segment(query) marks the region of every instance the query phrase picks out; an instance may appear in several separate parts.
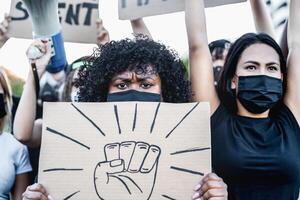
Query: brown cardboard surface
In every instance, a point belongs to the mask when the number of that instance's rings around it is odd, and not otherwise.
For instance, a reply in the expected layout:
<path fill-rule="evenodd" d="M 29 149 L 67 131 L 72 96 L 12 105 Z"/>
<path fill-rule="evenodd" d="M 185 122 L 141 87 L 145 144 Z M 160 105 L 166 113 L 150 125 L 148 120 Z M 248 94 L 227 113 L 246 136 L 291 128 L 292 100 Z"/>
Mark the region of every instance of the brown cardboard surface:
<path fill-rule="evenodd" d="M 59 17 L 61 18 L 61 22 L 64 39 L 67 42 L 96 43 L 97 34 L 96 29 L 96 21 L 99 17 L 99 13 L 98 8 L 99 0 L 59 0 L 60 5 L 61 3 L 61 8 L 59 8 Z M 32 25 L 30 19 L 26 10 L 25 4 L 20 0 L 12 0 L 11 3 L 10 16 L 12 16 L 12 20 L 10 24 L 9 33 L 10 38 L 11 37 L 32 39 Z M 83 4 L 97 5 L 97 9 L 88 9 L 86 5 L 84 7 Z M 77 20 L 76 10 L 78 6 L 78 24 L 74 21 Z M 72 18 L 70 14 L 74 14 Z M 67 14 L 67 13 L 69 12 L 69 18 Z"/>
<path fill-rule="evenodd" d="M 184 10 L 184 0 L 119 0 L 119 19 L 125 20 L 130 19 L 135 19 L 143 17 L 157 15 L 170 13 L 182 11 Z M 205 6 L 208 7 L 212 7 L 236 3 L 244 2 L 247 0 L 205 0 Z"/>
<path fill-rule="evenodd" d="M 129 199 L 133 200 L 154 199 L 175 199 L 179 200 L 190 199 L 193 194 L 193 189 L 203 176 L 211 171 L 210 115 L 208 103 L 171 104 L 167 103 L 133 102 L 113 103 L 45 103 L 42 139 L 39 167 L 39 183 L 43 184 L 55 200 L 70 198 L 76 200 L 94 200 L 98 199 L 113 200 Z"/>

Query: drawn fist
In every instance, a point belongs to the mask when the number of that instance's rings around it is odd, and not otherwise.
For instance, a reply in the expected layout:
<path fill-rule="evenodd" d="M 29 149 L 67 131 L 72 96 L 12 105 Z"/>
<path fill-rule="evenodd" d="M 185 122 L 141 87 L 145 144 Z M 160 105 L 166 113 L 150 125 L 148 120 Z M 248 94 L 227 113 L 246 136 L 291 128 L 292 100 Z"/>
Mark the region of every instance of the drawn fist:
<path fill-rule="evenodd" d="M 152 145 L 142 142 L 125 141 L 127 142 L 115 143 L 105 145 L 104 149 L 106 161 L 100 162 L 96 165 L 94 173 L 94 184 L 97 195 L 102 200 L 121 199 L 147 199 L 151 196 L 155 183 L 158 162 L 161 150 L 158 146 Z"/>

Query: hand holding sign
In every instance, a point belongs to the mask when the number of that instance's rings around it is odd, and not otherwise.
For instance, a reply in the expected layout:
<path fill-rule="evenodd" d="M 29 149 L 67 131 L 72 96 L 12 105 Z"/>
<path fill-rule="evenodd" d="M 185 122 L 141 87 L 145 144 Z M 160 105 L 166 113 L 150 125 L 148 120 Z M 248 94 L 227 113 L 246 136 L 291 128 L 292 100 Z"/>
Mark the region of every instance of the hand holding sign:
<path fill-rule="evenodd" d="M 155 183 L 158 161 L 160 154 L 160 149 L 158 146 L 152 145 L 142 142 L 127 141 L 127 142 L 108 144 L 104 148 L 106 161 L 97 163 L 94 173 L 94 184 L 97 195 L 101 199 L 107 199 L 106 194 L 113 188 L 119 188 L 114 200 L 121 196 L 125 199 L 148 199 L 151 195 Z"/>

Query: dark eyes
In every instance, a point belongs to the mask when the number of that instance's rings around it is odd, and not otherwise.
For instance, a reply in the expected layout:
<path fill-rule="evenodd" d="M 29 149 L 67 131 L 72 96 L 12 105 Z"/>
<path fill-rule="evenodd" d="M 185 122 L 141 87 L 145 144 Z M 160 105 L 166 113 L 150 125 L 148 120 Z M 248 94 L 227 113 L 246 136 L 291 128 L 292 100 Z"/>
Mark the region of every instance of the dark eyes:
<path fill-rule="evenodd" d="M 277 66 L 269 66 L 268 69 L 268 71 L 278 71 L 279 70 Z"/>
<path fill-rule="evenodd" d="M 244 68 L 249 71 L 253 71 L 256 70 L 256 66 L 252 65 L 249 65 Z"/>
<path fill-rule="evenodd" d="M 115 84 L 115 88 L 116 87 L 121 90 L 124 90 L 129 88 L 130 83 L 126 83 L 122 82 L 122 83 Z M 152 87 L 153 85 L 152 83 L 144 82 L 143 81 L 140 85 L 140 87 L 144 89 L 148 89 Z"/>
<path fill-rule="evenodd" d="M 127 89 L 128 87 L 129 86 L 125 83 L 120 83 L 116 85 L 117 88 L 121 90 Z"/>
<path fill-rule="evenodd" d="M 143 89 L 148 89 L 154 85 L 150 83 L 142 83 L 141 86 Z"/>
<path fill-rule="evenodd" d="M 268 66 L 267 69 L 269 72 L 275 72 L 279 70 L 280 69 L 276 66 Z M 245 69 L 249 71 L 254 71 L 258 68 L 257 67 L 253 65 L 248 65 L 250 66 L 246 66 Z"/>

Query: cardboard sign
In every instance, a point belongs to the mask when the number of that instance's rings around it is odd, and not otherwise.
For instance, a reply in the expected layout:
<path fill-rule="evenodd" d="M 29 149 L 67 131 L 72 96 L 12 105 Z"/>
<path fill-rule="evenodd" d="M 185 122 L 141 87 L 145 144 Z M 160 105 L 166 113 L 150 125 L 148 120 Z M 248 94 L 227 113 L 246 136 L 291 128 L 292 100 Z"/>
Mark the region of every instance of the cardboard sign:
<path fill-rule="evenodd" d="M 211 171 L 210 115 L 208 103 L 199 103 L 177 104 L 140 102 L 121 102 L 117 103 L 44 103 L 44 115 L 41 152 L 40 156 L 38 181 L 44 185 L 54 199 L 94 200 L 98 199 L 111 200 L 125 199 L 129 200 L 164 199 L 190 199 L 193 194 L 193 189 L 203 176 Z"/>
<path fill-rule="evenodd" d="M 184 9 L 185 0 L 119 0 L 119 19 L 125 20 L 130 19 L 135 19 L 143 17 L 157 15 L 183 11 Z M 246 1 L 247 0 L 205 0 L 205 6 L 208 7 L 213 7 L 228 4 L 238 3 Z"/>
<path fill-rule="evenodd" d="M 96 20 L 99 18 L 98 5 L 99 0 L 59 0 L 58 6 L 60 22 L 61 22 L 63 32 L 64 40 L 68 42 L 95 43 L 97 34 L 96 27 Z M 20 0 L 12 0 L 11 3 L 10 16 L 12 16 L 12 22 L 10 23 L 9 34 L 10 37 L 23 38 L 32 39 L 32 26 L 30 18 L 24 3 Z"/>

